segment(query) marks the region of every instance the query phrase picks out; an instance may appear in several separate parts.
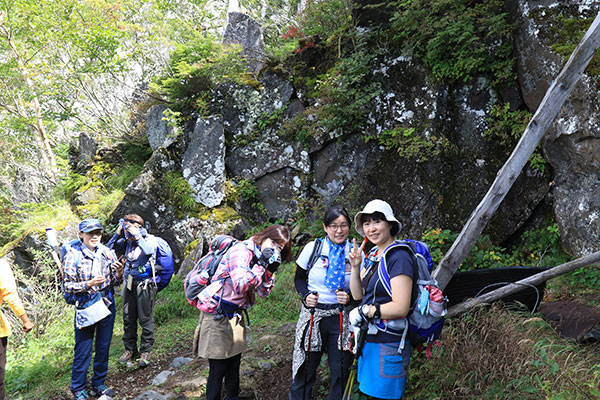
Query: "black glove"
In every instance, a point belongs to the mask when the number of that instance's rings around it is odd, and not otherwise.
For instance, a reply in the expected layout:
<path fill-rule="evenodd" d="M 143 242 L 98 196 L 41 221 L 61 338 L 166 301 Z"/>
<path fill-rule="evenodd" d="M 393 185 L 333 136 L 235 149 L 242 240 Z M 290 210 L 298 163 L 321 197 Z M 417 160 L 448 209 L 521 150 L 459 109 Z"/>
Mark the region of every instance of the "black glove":
<path fill-rule="evenodd" d="M 281 263 L 281 258 L 279 253 L 273 248 L 268 247 L 263 250 L 261 256 L 258 261 L 260 265 L 266 268 L 270 273 L 275 273 L 279 267 Z"/>

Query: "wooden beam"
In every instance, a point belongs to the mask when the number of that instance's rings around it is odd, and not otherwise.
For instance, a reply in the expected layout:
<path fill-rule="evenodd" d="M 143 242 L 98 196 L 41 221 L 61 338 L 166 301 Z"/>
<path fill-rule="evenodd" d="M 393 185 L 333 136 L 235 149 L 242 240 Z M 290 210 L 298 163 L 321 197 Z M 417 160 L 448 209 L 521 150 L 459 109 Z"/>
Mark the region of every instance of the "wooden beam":
<path fill-rule="evenodd" d="M 521 172 L 536 147 L 553 121 L 600 45 L 600 13 L 598 15 L 560 73 L 546 93 L 536 112 L 526 128 L 520 140 L 510 156 L 498 173 L 496 178 L 485 196 L 470 217 L 450 249 L 434 272 L 433 276 L 443 290 L 469 252 Z"/>
<path fill-rule="evenodd" d="M 582 267 L 589 265 L 594 265 L 600 263 L 600 251 L 588 255 L 568 262 L 544 271 L 537 274 L 495 290 L 478 297 L 470 299 L 452 307 L 448 310 L 447 317 L 451 317 L 463 312 L 479 304 L 491 302 L 505 297 L 509 295 L 526 289 L 532 285 L 537 285 L 550 279 Z"/>

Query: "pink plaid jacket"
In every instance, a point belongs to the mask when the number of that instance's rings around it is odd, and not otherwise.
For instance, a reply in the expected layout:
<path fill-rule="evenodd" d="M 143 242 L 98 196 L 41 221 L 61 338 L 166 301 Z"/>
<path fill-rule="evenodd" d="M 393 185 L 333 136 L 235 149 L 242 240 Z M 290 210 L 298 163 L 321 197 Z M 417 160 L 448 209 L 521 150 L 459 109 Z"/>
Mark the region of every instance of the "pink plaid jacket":
<path fill-rule="evenodd" d="M 233 246 L 223 257 L 209 285 L 199 295 L 199 309 L 208 313 L 216 313 L 219 303 L 219 298 L 237 305 L 241 308 L 248 309 L 254 305 L 255 293 L 260 297 L 268 297 L 274 286 L 274 276 L 262 266 L 256 263 L 251 265 L 254 257 L 254 250 L 256 246 L 251 238 Z"/>

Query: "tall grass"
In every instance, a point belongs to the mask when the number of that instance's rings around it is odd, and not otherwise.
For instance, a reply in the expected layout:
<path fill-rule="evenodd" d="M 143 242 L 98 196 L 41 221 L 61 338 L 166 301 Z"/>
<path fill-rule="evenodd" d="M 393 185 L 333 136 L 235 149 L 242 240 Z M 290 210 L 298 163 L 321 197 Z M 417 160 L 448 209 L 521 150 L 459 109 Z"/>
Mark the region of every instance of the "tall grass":
<path fill-rule="evenodd" d="M 429 361 L 421 354 L 413 354 L 407 387 L 407 397 L 413 399 L 588 399 L 600 398 L 598 387 L 600 372 L 600 355 L 598 346 L 583 346 L 566 339 L 559 338 L 554 330 L 541 318 L 505 310 L 498 304 L 480 307 L 460 317 L 449 320 L 442 337 L 442 346 Z"/>

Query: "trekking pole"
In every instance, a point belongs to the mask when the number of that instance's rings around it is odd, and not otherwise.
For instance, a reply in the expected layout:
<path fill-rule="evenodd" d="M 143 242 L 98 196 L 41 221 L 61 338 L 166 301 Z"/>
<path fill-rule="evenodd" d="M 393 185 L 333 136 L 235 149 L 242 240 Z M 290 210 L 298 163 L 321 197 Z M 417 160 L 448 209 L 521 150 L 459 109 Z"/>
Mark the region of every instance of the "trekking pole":
<path fill-rule="evenodd" d="M 57 240 L 56 234 L 56 230 L 53 228 L 46 228 L 46 233 L 47 241 L 46 241 L 49 246 L 51 250 L 50 252 L 54 261 L 57 265 L 59 269 L 61 276 L 61 281 L 63 278 L 63 271 L 62 264 L 58 252 L 58 246 L 59 244 Z"/>
<path fill-rule="evenodd" d="M 314 323 L 314 319 L 315 307 L 308 307 L 310 312 L 310 318 L 309 331 L 307 349 L 306 353 L 305 366 L 305 372 L 303 392 L 303 400 L 307 399 L 306 398 L 306 390 L 308 382 L 309 364 L 309 358 L 312 336 L 312 332 Z M 317 292 L 313 292 L 310 294 L 318 294 Z"/>
<path fill-rule="evenodd" d="M 351 397 L 353 384 L 357 373 L 357 368 L 358 360 L 362 352 L 362 348 L 366 339 L 366 335 L 368 328 L 368 324 L 364 321 L 360 328 L 359 335 L 357 340 L 356 351 L 351 369 L 342 398 L 342 400 L 350 400 Z"/>
<path fill-rule="evenodd" d="M 339 331 L 340 353 L 340 372 L 342 380 L 343 382 L 344 372 L 344 356 L 343 339 L 344 341 L 343 332 L 343 314 L 344 306 L 341 304 L 339 304 Z M 341 288 L 337 289 L 340 290 L 344 290 Z"/>

